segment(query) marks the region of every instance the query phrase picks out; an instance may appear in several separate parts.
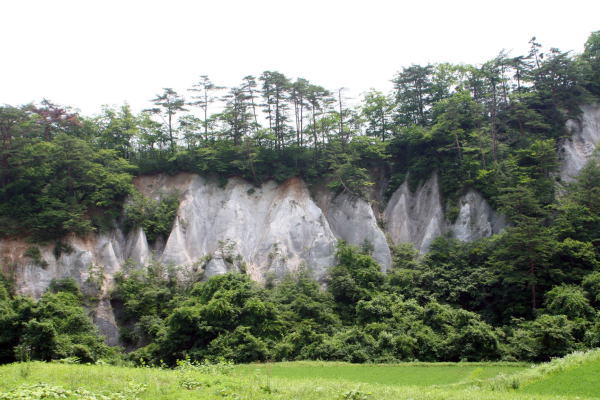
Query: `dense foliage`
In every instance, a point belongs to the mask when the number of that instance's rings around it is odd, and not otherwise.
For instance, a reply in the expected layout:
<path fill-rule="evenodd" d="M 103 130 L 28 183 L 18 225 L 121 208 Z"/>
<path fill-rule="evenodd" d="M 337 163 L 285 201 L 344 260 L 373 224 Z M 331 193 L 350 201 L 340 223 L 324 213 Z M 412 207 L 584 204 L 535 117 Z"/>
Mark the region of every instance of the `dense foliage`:
<path fill-rule="evenodd" d="M 239 362 L 270 360 L 316 359 L 361 362 L 410 360 L 445 361 L 503 359 L 541 361 L 600 344 L 600 162 L 592 160 L 543 218 L 551 221 L 546 224 L 525 214 L 515 214 L 515 224 L 499 235 L 468 243 L 449 238 L 438 238 L 423 258 L 410 245 L 393 247 L 393 269 L 385 274 L 369 254 L 369 246 L 360 249 L 341 243 L 337 253 L 337 266 L 331 267 L 325 291 L 304 270 L 263 287 L 241 274 L 229 274 L 202 281 L 202 274 L 176 280 L 177 271 L 155 263 L 148 269 L 131 268 L 118 277 L 114 299 L 123 307 L 123 339 L 131 346 L 140 348 L 129 356 L 134 360 L 174 363 L 179 358 L 216 359 L 223 357 Z M 522 204 L 534 201 L 521 195 Z"/>
<path fill-rule="evenodd" d="M 171 231 L 172 225 L 174 221 L 179 203 L 179 199 L 177 193 L 170 193 L 162 194 L 159 199 L 148 198 L 138 192 L 134 192 L 130 200 L 124 207 L 125 225 L 126 229 L 132 229 L 137 227 L 143 229 L 149 242 L 153 242 L 159 237 L 166 238 Z"/>
<path fill-rule="evenodd" d="M 494 250 L 486 241 L 466 244 L 442 238 L 437 241 L 434 250 L 422 260 L 406 257 L 407 249 L 402 249 L 393 269 L 385 275 L 366 250 L 341 243 L 337 253 L 338 264 L 332 268 L 325 290 L 304 271 L 285 277 L 274 286 L 262 287 L 243 274 L 225 274 L 202 281 L 198 275 L 195 283 L 174 279 L 175 272 L 157 264 L 148 270 L 133 269 L 119 276 L 114 298 L 123 309 L 121 324 L 126 327 L 121 333 L 126 344 L 139 348 L 128 356 L 134 361 L 174 364 L 176 360 L 188 357 L 194 360 L 218 360 L 223 357 L 236 362 L 315 359 L 360 362 L 495 360 L 499 359 L 541 361 L 567 354 L 575 350 L 596 346 L 599 342 L 600 310 L 592 305 L 597 303 L 597 293 L 580 287 L 583 277 L 584 287 L 596 287 L 599 272 L 584 272 L 579 278 L 565 279 L 544 294 L 543 308 L 526 312 L 527 318 L 517 318 L 518 310 L 505 320 L 505 308 L 516 310 L 528 307 L 528 298 L 501 298 L 497 304 L 490 299 L 500 290 L 491 283 L 510 279 L 511 269 L 500 268 L 493 262 Z M 527 294 L 527 280 L 511 283 L 514 291 L 520 288 Z M 469 265 L 475 252 L 485 261 L 474 267 Z M 443 258 L 453 261 L 440 265 L 433 262 Z"/>
<path fill-rule="evenodd" d="M 574 56 L 553 48 L 546 51 L 533 38 L 529 54 L 514 57 L 504 53 L 481 65 L 415 65 L 402 69 L 394 79 L 394 91 L 389 95 L 373 90 L 365 94 L 361 103 L 351 107 L 341 88 L 335 93 L 301 78 L 293 80 L 278 72 L 266 71 L 259 77 L 248 76 L 227 92 L 204 76 L 190 90 L 189 100 L 169 88 L 152 100 L 154 107 L 135 115 L 126 104 L 118 109 L 105 107 L 99 115 L 89 118 L 45 100 L 40 105 L 0 106 L 0 235 L 31 235 L 40 240 L 56 239 L 68 232 L 83 233 L 107 227 L 118 215 L 124 198 L 133 191 L 130 174 L 185 171 L 216 175 L 221 179 L 238 175 L 259 184 L 269 179 L 281 181 L 297 175 L 309 181 L 326 178 L 332 188 L 363 196 L 381 174 L 390 178 L 389 194 L 408 176 L 413 186 L 438 170 L 449 213 L 455 211 L 453 201 L 467 185 L 477 187 L 496 207 L 510 205 L 510 194 L 523 192 L 537 199 L 542 208 L 553 203 L 555 192 L 553 173 L 557 165 L 556 145 L 565 134 L 564 121 L 579 114 L 578 105 L 594 101 L 598 95 L 599 32 L 592 33 L 582 54 Z"/>
<path fill-rule="evenodd" d="M 511 221 L 504 233 L 467 244 L 448 238 L 438 238 L 423 258 L 405 244 L 394 248 L 394 268 L 384 275 L 367 250 L 341 244 L 324 289 L 304 271 L 260 287 L 243 274 L 229 274 L 202 281 L 201 268 L 184 271 L 154 263 L 144 270 L 130 264 L 118 278 L 112 301 L 119 314 L 123 339 L 134 360 L 174 364 L 177 359 L 229 359 L 236 361 L 315 359 L 356 361 L 546 359 L 600 344 L 600 162 L 593 157 L 573 183 L 560 182 L 556 175 L 559 143 L 566 137 L 565 121 L 579 114 L 579 105 L 597 101 L 600 94 L 600 31 L 591 35 L 581 56 L 552 49 L 545 52 L 533 38 L 529 54 L 514 57 L 503 53 L 481 65 L 412 65 L 396 74 L 392 95 L 370 90 L 359 105 L 350 108 L 341 88 L 335 94 L 302 78 L 293 81 L 279 72 L 267 71 L 257 78 L 249 76 L 223 96 L 216 96 L 221 89 L 204 76 L 191 89 L 188 101 L 169 87 L 152 101 L 155 107 L 135 115 L 127 105 L 89 118 L 45 100 L 40 105 L 0 106 L 0 236 L 26 236 L 35 241 L 57 241 L 56 251 L 62 251 L 61 238 L 69 232 L 81 235 L 120 224 L 129 229 L 141 227 L 151 241 L 169 233 L 178 206 L 177 195 L 163 196 L 161 200 L 147 198 L 133 190 L 132 174 L 193 172 L 224 179 L 236 175 L 257 183 L 299 176 L 308 181 L 325 180 L 332 189 L 365 197 L 375 182 L 387 182 L 387 195 L 407 179 L 413 188 L 436 171 L 439 175 L 448 217 L 457 216 L 456 200 L 465 188 L 475 187 Z M 81 307 L 82 299 L 77 289 L 63 283 L 36 302 L 11 294 L 0 286 L 0 361 L 5 362 L 26 355 L 40 359 L 72 357 L 93 361 L 108 354 Z M 34 260 L 40 250 L 32 245 L 26 255 Z"/>
<path fill-rule="evenodd" d="M 66 359 L 77 360 L 83 362 L 92 362 L 104 358 L 114 358 L 117 351 L 105 345 L 82 304 L 82 295 L 74 281 L 68 280 L 54 281 L 48 291 L 36 302 L 31 299 L 18 296 L 10 296 L 6 282 L 0 280 L 0 364 L 17 360 L 26 361 L 33 359 L 41 360 Z"/>

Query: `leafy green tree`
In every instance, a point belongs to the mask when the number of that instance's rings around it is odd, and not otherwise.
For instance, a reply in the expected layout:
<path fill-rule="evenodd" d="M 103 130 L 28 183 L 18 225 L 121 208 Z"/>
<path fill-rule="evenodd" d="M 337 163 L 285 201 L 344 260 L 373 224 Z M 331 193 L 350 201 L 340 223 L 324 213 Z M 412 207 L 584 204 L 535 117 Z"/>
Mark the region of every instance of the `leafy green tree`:
<path fill-rule="evenodd" d="M 492 147 L 491 151 L 494 163 L 498 160 L 499 123 L 498 116 L 507 105 L 508 101 L 508 92 L 505 74 L 504 74 L 508 61 L 506 54 L 502 53 L 495 58 L 487 62 L 481 67 L 480 71 L 484 84 L 481 95 L 483 103 L 489 116 L 489 128 L 491 139 Z"/>
<path fill-rule="evenodd" d="M 557 207 L 557 214 L 553 228 L 557 233 L 560 238 L 570 238 L 581 242 L 592 243 L 597 254 L 599 254 L 600 233 L 600 161 L 591 159 L 583 168 L 573 183 L 567 185 L 565 195 L 560 198 Z"/>
<path fill-rule="evenodd" d="M 319 138 L 323 132 L 321 120 L 325 118 L 330 106 L 334 101 L 331 92 L 320 86 L 311 84 L 307 88 L 306 98 L 308 102 L 310 110 L 310 122 L 309 129 L 311 133 L 314 150 L 315 162 L 318 156 Z M 323 139 L 323 145 L 325 144 Z"/>
<path fill-rule="evenodd" d="M 440 146 L 438 150 L 445 151 L 454 151 L 459 162 L 462 162 L 468 151 L 470 135 L 478 127 L 481 122 L 481 108 L 467 92 L 460 92 L 436 104 L 433 111 L 434 123 L 432 134 L 437 140 Z"/>
<path fill-rule="evenodd" d="M 271 294 L 272 300 L 280 306 L 282 311 L 282 317 L 290 326 L 311 326 L 315 331 L 330 333 L 340 325 L 339 317 L 334 313 L 334 302 L 329 292 L 323 291 L 315 280 L 310 277 L 309 273 L 305 270 L 301 270 L 296 274 L 292 274 L 287 276 L 273 288 Z"/>
<path fill-rule="evenodd" d="M 476 361 L 489 360 L 498 360 L 502 354 L 499 337 L 493 328 L 473 315 L 469 321 L 449 335 L 445 346 L 449 353 L 448 358 L 453 361 L 460 360 Z"/>
<path fill-rule="evenodd" d="M 379 91 L 371 90 L 364 95 L 362 110 L 362 113 L 367 123 L 366 132 L 367 135 L 378 137 L 384 142 L 392 133 L 393 125 L 391 120 L 394 103 L 390 98 Z"/>
<path fill-rule="evenodd" d="M 339 142 L 335 142 L 328 147 L 327 152 L 332 155 L 328 158 L 331 181 L 327 186 L 335 191 L 340 191 L 348 193 L 353 196 L 366 198 L 368 194 L 368 190 L 373 184 L 366 167 L 361 167 L 359 163 L 360 155 L 350 150 L 344 154 L 338 149 L 343 145 Z"/>
<path fill-rule="evenodd" d="M 139 155 L 145 158 L 157 156 L 157 151 L 165 147 L 168 142 L 168 137 L 163 130 L 161 124 L 151 118 L 152 113 L 148 111 L 145 111 L 140 114 L 139 127 L 140 132 L 139 137 Z"/>
<path fill-rule="evenodd" d="M 275 71 L 265 71 L 259 79 L 262 83 L 262 94 L 265 101 L 265 111 L 269 126 L 269 130 L 275 135 L 276 141 L 276 147 L 279 151 L 284 147 L 289 129 L 287 123 L 289 106 L 287 100 L 289 90 L 291 84 L 288 78 L 284 75 Z"/>
<path fill-rule="evenodd" d="M 566 316 L 562 315 L 542 315 L 532 321 L 521 322 L 515 330 L 511 334 L 509 338 L 509 352 L 517 359 L 534 361 L 538 362 L 543 361 L 547 361 L 555 357 L 561 357 L 577 349 L 576 341 L 573 335 L 574 323 L 568 320 Z"/>
<path fill-rule="evenodd" d="M 505 315 L 521 316 L 526 315 L 534 315 L 539 305 L 540 290 L 546 289 L 551 282 L 548 273 L 553 247 L 553 241 L 547 229 L 540 225 L 537 221 L 532 220 L 528 223 L 523 223 L 516 227 L 509 228 L 500 240 L 497 250 L 492 254 L 491 263 L 496 272 L 499 285 L 497 287 L 498 291 L 504 293 L 500 298 L 504 297 L 514 306 L 505 308 Z M 526 306 L 529 302 L 529 313 Z"/>
<path fill-rule="evenodd" d="M 160 116 L 166 126 L 166 130 L 168 134 L 170 145 L 170 151 L 174 153 L 177 139 L 176 135 L 177 131 L 174 125 L 174 116 L 181 111 L 187 111 L 184 98 L 171 88 L 164 88 L 162 94 L 158 94 L 155 98 L 151 100 L 157 107 L 146 110 L 150 113 Z"/>
<path fill-rule="evenodd" d="M 146 197 L 138 192 L 134 192 L 132 199 L 124 206 L 125 222 L 126 226 L 130 229 L 137 227 L 141 227 L 144 231 L 148 240 L 153 242 L 160 237 L 166 238 L 171 231 L 179 205 L 179 196 L 177 193 L 165 194 L 158 200 Z"/>
<path fill-rule="evenodd" d="M 566 283 L 579 284 L 586 275 L 600 267 L 600 263 L 594 250 L 594 245 L 590 242 L 583 242 L 567 238 L 562 241 L 556 242 L 551 261 L 553 266 L 551 278 L 555 284 Z"/>
<path fill-rule="evenodd" d="M 256 109 L 257 105 L 257 84 L 256 79 L 253 75 L 249 75 L 243 78 L 243 82 L 241 88 L 246 94 L 246 98 L 249 100 L 252 112 L 253 120 L 253 130 L 255 133 L 260 126 L 258 121 Z"/>
<path fill-rule="evenodd" d="M 138 121 L 136 116 L 134 116 L 129 105 L 125 104 L 120 109 L 116 110 L 108 107 L 104 107 L 102 114 L 96 118 L 95 123 L 98 129 L 99 143 L 101 148 L 115 149 L 121 157 L 128 159 L 132 157 L 133 149 L 133 141 L 139 134 Z"/>
<path fill-rule="evenodd" d="M 600 96 L 600 31 L 595 31 L 590 34 L 584 46 L 584 51 L 580 57 L 583 62 L 583 77 L 587 90 L 596 96 Z"/>
<path fill-rule="evenodd" d="M 19 297 L 4 300 L 0 300 L 0 307 L 5 311 L 0 319 L 0 325 L 3 329 L 0 334 L 0 341 L 2 345 L 0 353 L 0 362 L 10 362 L 16 360 L 26 360 L 31 359 L 47 361 L 69 357 L 75 357 L 83 362 L 94 362 L 101 358 L 115 358 L 115 352 L 104 343 L 84 308 L 79 290 L 72 280 L 53 283 L 53 292 L 46 292 L 39 301 L 35 302 L 30 299 Z"/>
<path fill-rule="evenodd" d="M 208 353 L 212 355 L 216 359 L 224 358 L 239 363 L 247 362 L 266 361 L 269 356 L 269 351 L 266 343 L 252 334 L 251 329 L 245 326 L 238 326 L 235 330 L 220 335 L 209 344 Z"/>
<path fill-rule="evenodd" d="M 350 321 L 354 316 L 354 307 L 361 300 L 369 299 L 384 282 L 384 276 L 380 271 L 379 265 L 367 254 L 361 253 L 358 248 L 339 242 L 336 254 L 338 264 L 332 268 L 329 273 L 328 288 L 334 299 L 337 307 L 344 321 Z"/>
<path fill-rule="evenodd" d="M 337 360 L 355 363 L 362 363 L 372 359 L 374 350 L 376 346 L 376 342 L 372 335 L 357 327 L 352 327 L 341 331 L 329 338 L 325 339 L 321 345 L 316 348 L 314 356 L 319 359 L 328 360 Z"/>
<path fill-rule="evenodd" d="M 196 93 L 191 96 L 192 100 L 189 104 L 200 108 L 202 112 L 202 126 L 204 133 L 205 142 L 209 140 L 209 134 L 210 122 L 208 108 L 219 99 L 215 94 L 216 91 L 224 89 L 223 87 L 215 85 L 209 78 L 207 75 L 202 75 L 197 83 L 192 86 L 193 87 L 187 90 Z"/>
<path fill-rule="evenodd" d="M 62 107 L 53 103 L 45 98 L 39 106 L 31 104 L 26 108 L 34 114 L 35 121 L 41 129 L 41 138 L 46 141 L 51 141 L 57 135 L 61 133 L 76 135 L 78 128 L 82 125 L 79 115 L 71 110 L 69 107 Z"/>
<path fill-rule="evenodd" d="M 18 299 L 13 299 L 9 296 L 9 292 L 5 283 L 4 279 L 0 279 L 0 363 L 6 363 L 14 361 L 16 357 L 13 349 L 18 345 L 22 331 L 23 321 L 22 323 L 21 313 L 25 316 L 31 312 L 32 304 L 29 300 L 26 304 Z"/>
<path fill-rule="evenodd" d="M 193 289 L 189 298 L 178 305 L 166 320 L 167 328 L 166 334 L 160 344 L 160 350 L 163 360 L 171 362 L 186 355 L 199 359 L 229 355 L 237 360 L 248 361 L 265 360 L 265 343 L 270 343 L 281 336 L 282 323 L 275 305 L 268 300 L 264 291 L 260 289 L 246 275 L 232 274 L 213 277 L 207 281 L 199 284 Z"/>
<path fill-rule="evenodd" d="M 196 148 L 203 142 L 203 138 L 200 134 L 203 122 L 201 119 L 191 114 L 186 114 L 179 118 L 179 128 L 182 134 L 188 149 Z"/>
<path fill-rule="evenodd" d="M 307 79 L 299 78 L 292 83 L 291 82 L 290 93 L 290 100 L 292 101 L 294 110 L 296 137 L 296 145 L 300 147 L 304 145 L 304 129 L 308 105 L 307 98 L 309 92 L 310 84 Z"/>
<path fill-rule="evenodd" d="M 129 163 L 122 159 L 112 150 L 95 151 L 93 147 L 81 139 L 62 134 L 57 136 L 52 142 L 39 142 L 27 145 L 16 155 L 14 176 L 11 183 L 0 188 L 0 214 L 5 221 L 7 232 L 19 232 L 31 234 L 40 239 L 52 239 L 59 238 L 70 231 L 81 234 L 88 232 L 94 228 L 88 215 L 94 210 L 100 210 L 110 216 L 116 217 L 124 198 L 132 189 L 130 170 L 134 169 Z"/>
<path fill-rule="evenodd" d="M 413 65 L 400 71 L 393 80 L 397 106 L 397 111 L 395 119 L 396 123 L 403 126 L 412 124 L 421 125 L 428 125 L 430 122 L 430 116 L 432 101 L 432 81 L 433 65 L 422 66 L 418 65 Z"/>
<path fill-rule="evenodd" d="M 582 282 L 582 285 L 589 295 L 591 304 L 595 306 L 596 308 L 600 308 L 600 272 L 593 272 L 585 277 Z"/>
<path fill-rule="evenodd" d="M 246 91 L 241 88 L 232 88 L 227 96 L 225 97 L 226 101 L 224 110 L 220 114 L 220 120 L 225 124 L 224 134 L 232 139 L 234 145 L 240 145 L 244 137 L 249 134 L 249 133 L 252 128 L 252 115 L 250 111 L 252 105 Z"/>
<path fill-rule="evenodd" d="M 580 287 L 571 285 L 561 285 L 553 288 L 545 294 L 545 301 L 546 311 L 551 314 L 556 315 L 566 315 L 569 319 L 587 318 L 593 315 L 593 311 L 583 291 Z"/>
<path fill-rule="evenodd" d="M 16 154 L 21 150 L 27 136 L 31 135 L 32 131 L 35 132 L 35 121 L 27 111 L 21 108 L 6 105 L 0 107 L 0 181 L 3 186 L 8 184 L 13 178 L 13 160 Z"/>
<path fill-rule="evenodd" d="M 587 97 L 587 92 L 583 86 L 583 78 L 577 66 L 567 52 L 562 52 L 558 49 L 552 48 L 545 55 L 543 62 L 540 62 L 537 68 L 533 70 L 531 78 L 535 86 L 536 91 L 541 98 L 555 105 L 561 105 L 572 111 L 577 112 L 578 101 Z"/>
<path fill-rule="evenodd" d="M 552 124 L 546 120 L 541 111 L 535 108 L 536 94 L 533 92 L 526 92 L 519 89 L 517 91 L 509 94 L 509 103 L 503 114 L 503 118 L 509 140 L 513 142 L 524 142 L 530 133 L 537 136 L 548 136 L 553 128 Z"/>
<path fill-rule="evenodd" d="M 440 237 L 434 240 L 427 255 L 414 268 L 414 274 L 405 273 L 409 279 L 413 279 L 414 290 L 416 294 L 423 292 L 420 296 L 436 299 L 445 303 L 469 310 L 480 312 L 488 318 L 493 319 L 494 312 L 488 309 L 488 304 L 492 302 L 490 292 L 494 278 L 493 272 L 485 266 L 491 251 L 495 246 L 495 241 L 485 240 L 473 243 L 463 243 L 457 240 Z"/>

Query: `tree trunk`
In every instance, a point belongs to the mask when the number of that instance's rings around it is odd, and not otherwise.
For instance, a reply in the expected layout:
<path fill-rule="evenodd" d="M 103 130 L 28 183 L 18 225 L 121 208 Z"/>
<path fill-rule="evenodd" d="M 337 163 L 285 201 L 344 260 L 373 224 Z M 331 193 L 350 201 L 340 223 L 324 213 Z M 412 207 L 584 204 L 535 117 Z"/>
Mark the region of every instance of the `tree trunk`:
<path fill-rule="evenodd" d="M 531 260 L 530 262 L 530 271 L 529 271 L 531 279 L 530 283 L 531 301 L 532 313 L 535 314 L 537 307 L 537 297 L 535 279 L 537 278 L 535 277 L 536 271 L 535 265 Z"/>

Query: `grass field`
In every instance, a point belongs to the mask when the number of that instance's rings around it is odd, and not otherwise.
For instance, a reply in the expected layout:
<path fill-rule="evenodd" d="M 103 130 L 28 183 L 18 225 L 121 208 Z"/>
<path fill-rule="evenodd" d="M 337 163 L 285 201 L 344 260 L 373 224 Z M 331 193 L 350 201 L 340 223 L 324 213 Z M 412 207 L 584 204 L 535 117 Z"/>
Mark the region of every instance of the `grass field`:
<path fill-rule="evenodd" d="M 358 383 L 367 383 L 396 386 L 425 386 L 453 384 L 494 377 L 500 374 L 508 374 L 515 373 L 525 368 L 525 364 L 507 363 L 410 363 L 386 365 L 382 364 L 357 364 L 314 362 L 295 362 L 291 363 L 284 363 L 249 365 L 236 366 L 237 371 L 246 375 L 255 374 L 263 377 L 282 378 L 296 380 L 312 380 L 317 379 Z"/>
<path fill-rule="evenodd" d="M 544 378 L 534 382 L 524 387 L 522 391 L 526 393 L 558 394 L 593 397 L 595 396 L 600 398 L 600 361 L 589 365 L 585 365 L 562 372 L 548 375 Z"/>
<path fill-rule="evenodd" d="M 506 363 L 410 363 L 391 365 L 357 365 L 341 363 L 305 362 L 242 365 L 231 367 L 188 367 L 178 370 L 90 365 L 53 364 L 35 362 L 0 366 L 0 400 L 66 399 L 99 400 L 170 399 L 246 399 L 250 400 L 317 399 L 365 400 L 410 399 L 417 400 L 440 399 L 600 399 L 600 349 L 585 353 L 577 353 L 563 359 L 536 366 Z"/>

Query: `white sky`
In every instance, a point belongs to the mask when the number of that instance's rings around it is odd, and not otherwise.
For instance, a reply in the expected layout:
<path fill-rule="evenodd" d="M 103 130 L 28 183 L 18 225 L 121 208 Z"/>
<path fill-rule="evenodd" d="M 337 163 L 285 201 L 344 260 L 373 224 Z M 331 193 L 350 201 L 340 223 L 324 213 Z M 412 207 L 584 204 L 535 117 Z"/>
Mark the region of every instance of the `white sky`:
<path fill-rule="evenodd" d="M 371 87 L 386 91 L 391 87 L 390 81 L 398 70 L 413 63 L 441 62 L 478 63 L 493 57 L 502 49 L 512 50 L 513 55 L 527 52 L 529 38 L 535 35 L 544 46 L 580 52 L 589 33 L 600 28 L 600 0 L 545 1 L 529 0 L 472 1 L 462 0 L 431 1 L 337 0 L 159 0 L 72 0 L 0 0 L 0 102 L 16 105 L 47 98 L 57 103 L 78 108 L 87 115 L 99 112 L 102 104 L 121 104 L 126 101 L 136 110 L 147 107 L 150 99 L 164 87 L 172 87 L 182 93 L 203 74 L 209 75 L 215 83 L 228 86 L 237 85 L 246 74 L 259 75 L 264 69 L 277 70 L 291 77 L 304 77 L 331 90 L 344 86 L 351 89 L 350 95 L 356 98 Z"/>

